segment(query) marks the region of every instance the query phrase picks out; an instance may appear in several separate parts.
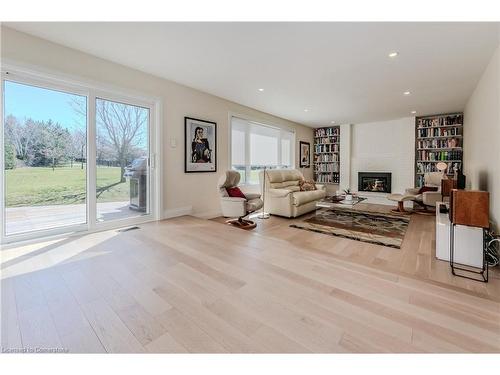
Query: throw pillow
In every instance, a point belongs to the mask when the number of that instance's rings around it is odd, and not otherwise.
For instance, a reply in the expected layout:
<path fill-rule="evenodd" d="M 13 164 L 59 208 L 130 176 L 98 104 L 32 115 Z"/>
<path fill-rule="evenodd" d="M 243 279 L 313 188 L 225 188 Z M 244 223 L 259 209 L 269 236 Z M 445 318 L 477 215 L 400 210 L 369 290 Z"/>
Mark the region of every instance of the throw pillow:
<path fill-rule="evenodd" d="M 239 187 L 229 187 L 231 188 L 226 188 L 227 194 L 228 192 L 229 197 L 237 197 L 246 199 L 246 197 L 240 189 Z"/>
<path fill-rule="evenodd" d="M 316 186 L 314 182 L 314 181 L 301 180 L 299 183 L 300 192 L 301 191 L 310 191 L 317 190 Z"/>
<path fill-rule="evenodd" d="M 438 191 L 438 187 L 424 186 L 419 189 L 418 194 L 421 194 L 428 191 Z"/>

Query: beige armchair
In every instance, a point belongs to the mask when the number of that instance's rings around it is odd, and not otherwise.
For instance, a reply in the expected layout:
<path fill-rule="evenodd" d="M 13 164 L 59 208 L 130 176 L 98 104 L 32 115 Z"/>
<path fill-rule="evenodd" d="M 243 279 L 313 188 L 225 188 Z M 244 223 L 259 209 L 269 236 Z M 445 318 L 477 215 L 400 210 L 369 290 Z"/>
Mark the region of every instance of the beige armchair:
<path fill-rule="evenodd" d="M 419 194 L 419 188 L 412 188 L 406 189 L 406 194 L 410 195 L 414 195 L 413 201 L 426 209 L 428 207 L 435 207 L 437 202 L 442 200 L 441 191 L 441 181 L 443 178 L 443 173 L 439 172 L 428 172 L 424 174 L 424 186 L 431 187 L 436 187 L 439 189 L 436 191 L 430 191 Z"/>
<path fill-rule="evenodd" d="M 246 198 L 234 197 L 230 197 L 227 192 L 227 188 L 237 187 L 240 180 L 240 175 L 238 171 L 228 170 L 219 179 L 217 187 L 220 195 L 220 198 L 222 213 L 224 217 L 235 217 L 238 219 L 228 220 L 227 223 L 246 229 L 253 229 L 257 225 L 252 221 L 244 218 L 249 214 L 262 208 L 263 202 L 260 198 L 261 195 L 257 193 L 247 193 L 243 192 Z"/>
<path fill-rule="evenodd" d="M 265 172 L 260 172 L 259 177 L 262 187 L 265 178 L 265 211 L 271 214 L 287 217 L 296 217 L 312 211 L 316 209 L 316 202 L 322 199 L 326 196 L 326 190 L 324 185 L 316 184 L 317 190 L 311 191 L 300 191 L 299 183 L 304 177 L 300 171 L 284 169 L 282 170 L 277 169 L 275 170 L 267 170 Z"/>

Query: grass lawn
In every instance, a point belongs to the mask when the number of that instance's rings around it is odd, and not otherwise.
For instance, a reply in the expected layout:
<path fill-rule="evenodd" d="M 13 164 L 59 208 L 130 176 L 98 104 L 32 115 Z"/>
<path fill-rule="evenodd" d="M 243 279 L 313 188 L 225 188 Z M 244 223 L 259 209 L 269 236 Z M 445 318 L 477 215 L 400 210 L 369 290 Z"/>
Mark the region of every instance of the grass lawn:
<path fill-rule="evenodd" d="M 69 166 L 56 168 L 54 171 L 50 168 L 34 167 L 18 168 L 11 170 L 6 170 L 6 201 L 7 207 L 42 205 L 72 204 L 85 202 L 86 178 L 86 169 L 81 169 L 81 165 L 74 164 L 73 169 Z M 129 182 L 126 181 L 102 193 L 97 202 L 127 201 L 129 197 Z M 120 178 L 120 167 L 97 167 L 97 187 L 103 187 L 118 182 Z"/>

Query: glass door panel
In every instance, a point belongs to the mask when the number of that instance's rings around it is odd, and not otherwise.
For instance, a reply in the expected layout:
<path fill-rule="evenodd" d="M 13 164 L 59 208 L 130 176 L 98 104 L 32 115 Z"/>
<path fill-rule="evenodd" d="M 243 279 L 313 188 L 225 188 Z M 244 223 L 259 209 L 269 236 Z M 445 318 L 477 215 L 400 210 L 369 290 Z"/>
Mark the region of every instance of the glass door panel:
<path fill-rule="evenodd" d="M 102 222 L 146 215 L 150 213 L 150 169 L 149 162 L 150 158 L 149 139 L 149 109 L 105 99 L 96 98 L 96 181 L 97 221 Z"/>
<path fill-rule="evenodd" d="M 87 213 L 86 206 L 87 194 L 86 187 L 87 165 L 86 161 L 87 133 L 87 97 L 36 86 L 4 80 L 4 112 L 3 127 L 4 141 L 2 147 L 4 154 L 4 200 L 5 234 L 10 235 L 87 223 Z"/>

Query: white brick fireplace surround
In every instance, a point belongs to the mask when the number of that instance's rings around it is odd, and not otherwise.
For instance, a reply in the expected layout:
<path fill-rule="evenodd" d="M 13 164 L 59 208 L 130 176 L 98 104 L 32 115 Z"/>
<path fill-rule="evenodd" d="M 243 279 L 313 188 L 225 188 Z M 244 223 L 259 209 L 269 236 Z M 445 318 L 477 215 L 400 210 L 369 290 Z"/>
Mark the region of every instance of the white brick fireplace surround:
<path fill-rule="evenodd" d="M 358 189 L 358 172 L 390 172 L 392 176 L 392 193 L 404 193 L 405 189 L 414 186 L 414 152 L 415 120 L 413 116 L 394 120 L 346 125 L 341 125 L 341 182 L 340 189 L 349 188 L 356 193 Z M 360 192 L 360 194 L 368 198 L 369 203 L 392 205 L 395 203 L 387 200 L 387 193 Z"/>

